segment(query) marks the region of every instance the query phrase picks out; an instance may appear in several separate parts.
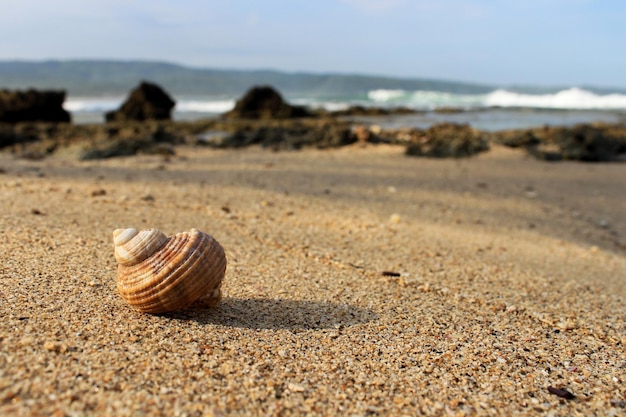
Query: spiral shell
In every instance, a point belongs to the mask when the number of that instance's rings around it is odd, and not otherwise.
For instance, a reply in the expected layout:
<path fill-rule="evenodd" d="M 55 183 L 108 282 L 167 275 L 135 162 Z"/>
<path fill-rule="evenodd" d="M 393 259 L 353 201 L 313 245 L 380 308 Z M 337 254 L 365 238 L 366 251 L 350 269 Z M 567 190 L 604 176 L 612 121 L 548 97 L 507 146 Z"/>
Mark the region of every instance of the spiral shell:
<path fill-rule="evenodd" d="M 139 231 L 133 228 L 114 230 L 113 235 L 115 250 L 115 257 L 118 263 L 117 278 L 117 289 L 122 298 L 137 310 L 149 313 L 162 313 L 185 308 L 198 301 L 210 306 L 216 306 L 221 299 L 221 285 L 226 269 L 226 258 L 222 246 L 211 236 L 196 229 L 166 237 L 161 231 L 154 229 Z"/>

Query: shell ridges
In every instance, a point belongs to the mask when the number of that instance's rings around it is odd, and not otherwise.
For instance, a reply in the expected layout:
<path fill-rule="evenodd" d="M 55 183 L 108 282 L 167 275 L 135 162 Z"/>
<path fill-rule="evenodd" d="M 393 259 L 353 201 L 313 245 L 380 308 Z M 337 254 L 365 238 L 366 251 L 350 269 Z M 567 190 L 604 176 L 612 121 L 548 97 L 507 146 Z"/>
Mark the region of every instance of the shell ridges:
<path fill-rule="evenodd" d="M 116 247 L 115 254 L 118 261 L 117 288 L 120 295 L 132 306 L 141 311 L 152 313 L 161 313 L 187 307 L 199 299 L 206 305 L 216 305 L 221 298 L 221 285 L 226 269 L 226 258 L 223 248 L 213 237 L 196 229 L 174 235 L 168 238 L 155 228 L 139 232 L 128 240 Z M 118 232 L 119 229 L 114 232 L 114 240 L 122 241 L 133 233 L 127 229 Z"/>
<path fill-rule="evenodd" d="M 125 229 L 118 229 L 114 230 L 113 234 L 114 238 L 114 243 L 116 246 L 123 245 L 139 233 L 135 228 L 127 228 Z"/>
<path fill-rule="evenodd" d="M 138 232 L 133 228 L 123 230 L 116 235 L 114 231 L 115 255 L 118 263 L 128 265 L 139 263 L 150 256 L 164 245 L 168 239 L 164 234 L 157 229 L 149 229 Z"/>

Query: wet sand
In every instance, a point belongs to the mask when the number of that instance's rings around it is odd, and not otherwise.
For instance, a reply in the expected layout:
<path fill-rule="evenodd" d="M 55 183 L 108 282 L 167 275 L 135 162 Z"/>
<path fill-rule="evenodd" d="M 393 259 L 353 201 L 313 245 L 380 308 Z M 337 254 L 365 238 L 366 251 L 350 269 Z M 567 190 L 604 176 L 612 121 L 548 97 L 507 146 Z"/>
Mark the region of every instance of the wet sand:
<path fill-rule="evenodd" d="M 626 165 L 620 164 L 545 163 L 526 157 L 522 152 L 496 147 L 486 154 L 467 160 L 430 160 L 405 157 L 399 147 L 357 145 L 336 150 L 287 152 L 178 148 L 175 157 L 144 156 L 84 162 L 60 155 L 36 162 L 0 155 L 0 415 L 191 415 L 538 415 L 618 415 L 626 412 Z M 193 309 L 160 316 L 134 312 L 116 293 L 112 230 L 130 227 L 159 228 L 168 235 L 195 227 L 213 235 L 224 245 L 228 260 L 223 303 L 216 309 Z"/>

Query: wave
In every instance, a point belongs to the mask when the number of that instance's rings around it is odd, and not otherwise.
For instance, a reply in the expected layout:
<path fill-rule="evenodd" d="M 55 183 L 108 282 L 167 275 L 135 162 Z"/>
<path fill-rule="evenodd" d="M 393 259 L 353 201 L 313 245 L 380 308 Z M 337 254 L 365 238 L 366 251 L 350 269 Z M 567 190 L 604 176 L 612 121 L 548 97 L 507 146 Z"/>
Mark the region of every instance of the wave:
<path fill-rule="evenodd" d="M 104 112 L 116 109 L 120 107 L 124 99 L 116 97 L 91 98 L 87 97 L 85 98 L 70 98 L 65 101 L 63 105 L 64 109 L 70 112 Z"/>
<path fill-rule="evenodd" d="M 418 109 L 434 109 L 444 107 L 456 107 L 468 109 L 475 108 L 502 107 L 574 110 L 626 110 L 626 94 L 613 94 L 601 95 L 582 89 L 574 87 L 551 94 L 527 94 L 514 92 L 503 89 L 498 89 L 486 94 L 467 95 L 434 91 L 421 91 L 410 92 L 403 90 L 373 90 L 368 93 L 368 99 L 375 104 L 400 106 L 401 105 Z"/>
<path fill-rule="evenodd" d="M 516 93 L 501 89 L 488 94 L 485 103 L 488 106 L 511 107 L 545 108 L 554 109 L 586 109 L 619 110 L 626 109 L 626 95 L 622 94 L 618 94 L 598 95 L 592 92 L 577 88 L 571 88 L 552 94 L 535 95 Z"/>
<path fill-rule="evenodd" d="M 174 111 L 181 112 L 214 113 L 217 114 L 226 112 L 232 110 L 235 105 L 235 100 L 218 100 L 214 101 L 192 100 L 188 101 L 182 100 L 175 105 Z"/>
<path fill-rule="evenodd" d="M 111 97 L 93 98 L 88 97 L 86 98 L 70 98 L 64 102 L 63 106 L 65 110 L 74 113 L 102 113 L 117 109 L 122 105 L 124 98 L 115 98 Z M 204 113 L 217 114 L 226 112 L 234 108 L 235 104 L 235 100 L 186 100 L 178 100 L 174 109 L 175 112 L 192 113 Z"/>
<path fill-rule="evenodd" d="M 484 107 L 484 103 L 486 95 L 467 95 L 436 91 L 432 91 L 420 90 L 412 92 L 403 90 L 391 90 L 379 89 L 370 91 L 367 96 L 374 104 L 386 106 L 404 106 L 416 109 L 425 110 L 430 110 L 443 107 L 456 107 L 467 108 Z"/>
<path fill-rule="evenodd" d="M 394 90 L 381 89 L 371 90 L 373 91 L 368 92 L 368 98 L 373 101 L 378 102 L 389 102 L 398 101 L 406 98 L 409 93 L 407 91 L 398 89 Z"/>
<path fill-rule="evenodd" d="M 551 94 L 525 94 L 502 89 L 498 89 L 486 94 L 459 94 L 446 92 L 421 90 L 411 91 L 396 89 L 379 89 L 370 91 L 364 96 L 332 100 L 301 96 L 286 99 L 291 103 L 329 111 L 342 110 L 352 105 L 386 107 L 406 107 L 418 110 L 434 110 L 448 107 L 470 110 L 496 107 L 503 108 L 523 108 L 577 110 L 626 110 L 626 94 L 611 94 L 601 95 L 579 88 L 570 88 Z M 186 98 L 176 98 L 175 114 L 182 115 L 204 114 L 212 116 L 232 110 L 236 102 L 236 98 L 226 97 L 203 97 Z M 102 113 L 119 108 L 125 99 L 121 97 L 69 97 L 64 104 L 65 109 L 78 115 Z"/>

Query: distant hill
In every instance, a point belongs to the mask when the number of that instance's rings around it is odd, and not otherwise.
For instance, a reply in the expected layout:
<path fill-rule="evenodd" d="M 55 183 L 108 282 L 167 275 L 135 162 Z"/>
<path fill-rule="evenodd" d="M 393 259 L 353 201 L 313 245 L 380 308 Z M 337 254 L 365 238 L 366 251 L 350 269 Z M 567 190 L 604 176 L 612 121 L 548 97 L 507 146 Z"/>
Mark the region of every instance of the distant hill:
<path fill-rule="evenodd" d="M 537 87 L 527 86 L 498 86 L 428 79 L 413 79 L 363 75 L 300 73 L 296 73 L 267 70 L 235 70 L 194 68 L 163 62 L 99 60 L 52 60 L 48 61 L 0 61 L 0 89 L 23 89 L 31 87 L 42 89 L 63 89 L 74 96 L 125 95 L 142 80 L 154 81 L 174 95 L 198 96 L 202 95 L 223 96 L 240 96 L 253 85 L 272 85 L 287 96 L 305 95 L 309 97 L 328 98 L 365 97 L 369 91 L 376 89 L 400 89 L 410 91 L 421 90 L 446 92 L 460 94 L 480 94 L 489 92 L 499 87 L 507 88 L 512 91 L 534 94 L 555 92 L 572 86 Z M 599 94 L 626 93 L 624 89 L 599 88 L 587 86 L 577 86 Z"/>
<path fill-rule="evenodd" d="M 238 70 L 204 69 L 192 68 L 168 63 L 136 61 L 71 60 L 34 62 L 28 61 L 0 61 L 0 88 L 17 89 L 30 88 L 63 89 L 76 96 L 86 96 L 107 94 L 116 95 L 125 94 L 142 80 L 147 80 L 158 83 L 169 92 L 176 95 L 241 95 L 253 85 L 268 84 L 274 86 L 286 95 L 295 95 L 304 94 L 308 96 L 327 97 L 337 97 L 366 95 L 368 91 L 375 89 L 394 89 L 439 91 L 455 93 L 476 94 L 490 91 L 495 87 L 459 82 L 453 82 L 425 79 L 406 79 L 361 75 L 294 73 L 266 70 Z"/>

